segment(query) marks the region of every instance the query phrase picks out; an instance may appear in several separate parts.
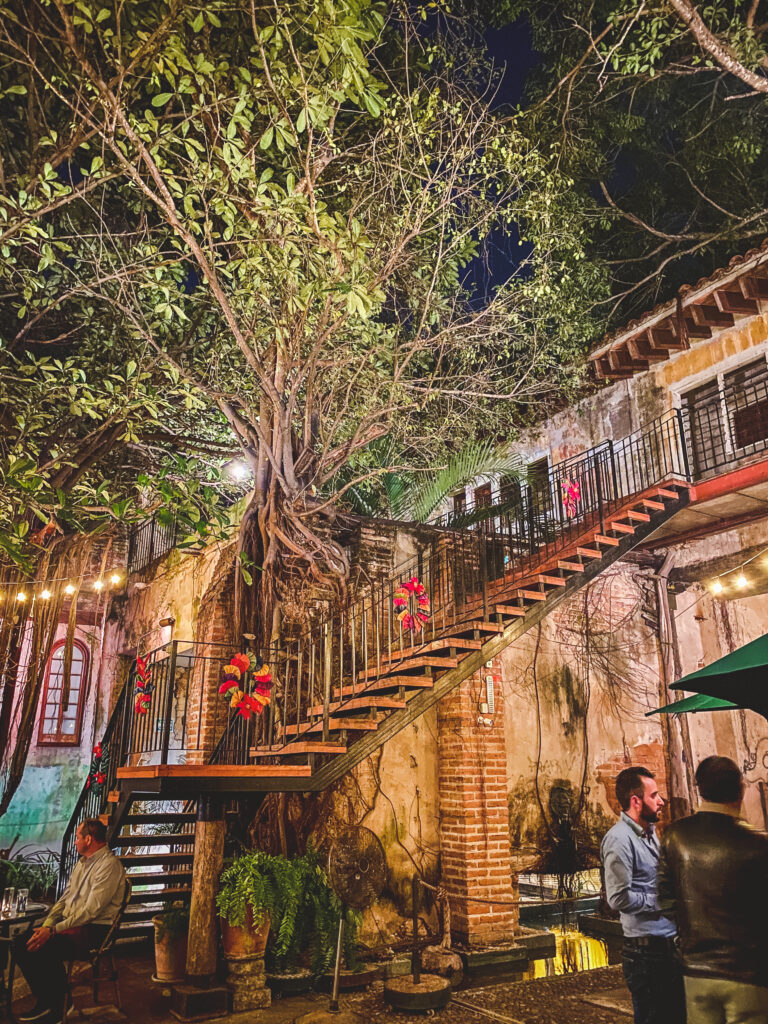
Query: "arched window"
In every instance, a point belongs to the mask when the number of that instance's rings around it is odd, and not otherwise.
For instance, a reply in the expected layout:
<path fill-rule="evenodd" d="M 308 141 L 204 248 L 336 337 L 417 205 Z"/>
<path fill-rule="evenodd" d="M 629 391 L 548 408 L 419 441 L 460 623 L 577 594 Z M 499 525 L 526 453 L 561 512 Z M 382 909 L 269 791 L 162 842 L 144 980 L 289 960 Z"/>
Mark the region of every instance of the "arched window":
<path fill-rule="evenodd" d="M 88 650 L 81 642 L 75 641 L 72 646 L 71 668 L 67 685 L 64 675 L 66 642 L 60 641 L 54 645 L 47 668 L 43 696 L 43 711 L 41 716 L 38 743 L 78 745 L 80 740 L 83 706 L 88 665 Z"/>

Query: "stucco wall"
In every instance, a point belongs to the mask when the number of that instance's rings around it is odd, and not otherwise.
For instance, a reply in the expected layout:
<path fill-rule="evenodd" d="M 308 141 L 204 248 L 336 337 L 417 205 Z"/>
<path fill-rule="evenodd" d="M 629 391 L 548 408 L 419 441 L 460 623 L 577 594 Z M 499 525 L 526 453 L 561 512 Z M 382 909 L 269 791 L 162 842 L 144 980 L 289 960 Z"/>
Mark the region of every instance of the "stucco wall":
<path fill-rule="evenodd" d="M 20 834 L 14 853 L 48 849 L 59 851 L 62 836 L 87 776 L 94 744 L 103 729 L 108 713 L 110 692 L 101 685 L 101 627 L 76 629 L 75 637 L 84 644 L 90 653 L 90 669 L 83 706 L 82 728 L 79 743 L 71 745 L 39 744 L 38 739 L 42 705 L 38 710 L 28 758 L 23 777 L 7 811 L 0 819 L 0 847 L 7 847 Z M 60 624 L 54 642 L 66 639 L 66 625 Z M 22 665 L 26 657 L 22 651 Z"/>

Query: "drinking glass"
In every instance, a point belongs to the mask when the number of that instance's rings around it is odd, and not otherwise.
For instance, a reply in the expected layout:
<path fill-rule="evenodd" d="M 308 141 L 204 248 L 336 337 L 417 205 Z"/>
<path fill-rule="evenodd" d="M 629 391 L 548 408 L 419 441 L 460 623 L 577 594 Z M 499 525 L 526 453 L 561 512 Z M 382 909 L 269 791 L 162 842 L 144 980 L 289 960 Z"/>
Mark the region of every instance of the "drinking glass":
<path fill-rule="evenodd" d="M 29 888 L 23 888 L 18 890 L 16 898 L 16 912 L 20 915 L 26 913 L 29 894 Z"/>
<path fill-rule="evenodd" d="M 15 907 L 15 887 L 8 887 L 3 891 L 2 904 L 2 916 L 9 917 L 13 914 Z"/>

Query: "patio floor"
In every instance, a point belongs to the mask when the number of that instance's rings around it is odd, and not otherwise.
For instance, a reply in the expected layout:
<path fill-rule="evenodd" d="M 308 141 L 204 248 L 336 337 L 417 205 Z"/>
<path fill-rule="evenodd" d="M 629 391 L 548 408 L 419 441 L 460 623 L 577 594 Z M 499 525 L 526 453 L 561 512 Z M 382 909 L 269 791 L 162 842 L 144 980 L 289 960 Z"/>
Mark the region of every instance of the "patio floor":
<path fill-rule="evenodd" d="M 566 1020 L 571 1024 L 630 1024 L 632 1017 L 629 995 L 624 985 L 619 967 L 608 967 L 575 974 L 520 982 L 510 982 L 458 991 L 450 1005 L 434 1016 L 444 1024 L 483 1024 L 489 1020 L 501 1024 L 561 1024 Z M 104 985 L 103 993 L 104 1005 L 93 1006 L 90 985 L 78 985 L 73 992 L 85 1024 L 179 1024 L 169 1011 L 169 990 L 151 980 L 155 962 L 149 954 L 125 953 L 120 958 L 120 981 L 123 1005 L 122 1012 L 105 1001 L 111 998 L 112 986 Z M 321 992 L 276 1000 L 268 1009 L 228 1015 L 225 1019 L 233 1024 L 290 1024 L 309 1012 L 327 1010 L 329 996 Z M 358 1015 L 362 1024 L 403 1024 L 424 1019 L 424 1015 L 395 1013 L 383 1000 L 383 982 L 376 982 L 365 991 L 341 994 L 341 1009 Z M 16 1011 L 31 1005 L 31 997 L 25 997 L 15 1003 Z"/>

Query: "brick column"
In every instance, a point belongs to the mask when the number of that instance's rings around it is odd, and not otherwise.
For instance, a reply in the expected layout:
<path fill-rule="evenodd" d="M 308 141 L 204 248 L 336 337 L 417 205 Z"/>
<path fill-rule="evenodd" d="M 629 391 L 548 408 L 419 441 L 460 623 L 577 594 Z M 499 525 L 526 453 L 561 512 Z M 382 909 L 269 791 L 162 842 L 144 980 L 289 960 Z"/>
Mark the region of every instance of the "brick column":
<path fill-rule="evenodd" d="M 210 584 L 202 598 L 196 624 L 196 655 L 187 716 L 186 741 L 187 752 L 186 764 L 205 764 L 213 751 L 216 742 L 227 722 L 227 702 L 218 697 L 218 686 L 221 681 L 221 670 L 226 658 L 235 654 L 239 649 L 236 638 L 232 635 L 234 618 L 234 548 L 223 551 Z M 227 647 L 212 646 L 225 643 Z"/>
<path fill-rule="evenodd" d="M 438 731 L 441 863 L 442 883 L 449 892 L 458 893 L 462 898 L 451 900 L 451 923 L 453 936 L 470 945 L 512 942 L 519 920 L 518 906 L 473 901 L 467 897 L 478 897 L 484 900 L 514 900 L 518 898 L 517 876 L 513 871 L 510 849 L 506 767 L 506 749 L 499 663 L 468 679 L 438 703 Z M 485 676 L 491 674 L 495 680 L 495 709 L 492 726 L 479 724 L 480 702 L 486 700 Z"/>

